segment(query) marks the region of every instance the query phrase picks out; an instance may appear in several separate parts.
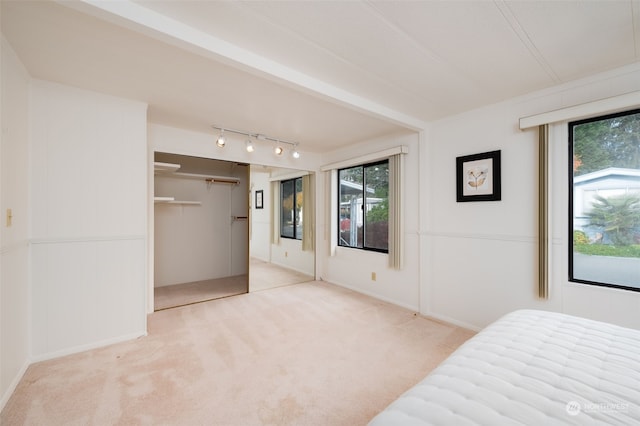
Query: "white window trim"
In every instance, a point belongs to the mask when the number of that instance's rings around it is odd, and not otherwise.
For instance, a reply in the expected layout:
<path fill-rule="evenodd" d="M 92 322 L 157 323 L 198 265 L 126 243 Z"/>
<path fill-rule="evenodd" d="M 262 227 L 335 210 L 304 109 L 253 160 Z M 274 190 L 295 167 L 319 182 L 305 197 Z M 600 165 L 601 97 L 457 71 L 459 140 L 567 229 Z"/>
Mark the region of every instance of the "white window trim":
<path fill-rule="evenodd" d="M 519 123 L 520 130 L 524 130 L 546 124 L 572 121 L 602 115 L 611 114 L 629 109 L 634 109 L 640 107 L 640 91 L 636 91 L 621 95 L 576 105 L 538 114 L 520 118 Z"/>
<path fill-rule="evenodd" d="M 401 154 L 405 154 L 409 153 L 409 147 L 403 145 L 402 146 L 398 146 L 381 151 L 376 152 L 350 159 L 332 163 L 323 166 L 319 169 L 324 172 L 352 167 L 364 164 L 372 163 L 377 161 L 386 159 L 394 155 Z"/>

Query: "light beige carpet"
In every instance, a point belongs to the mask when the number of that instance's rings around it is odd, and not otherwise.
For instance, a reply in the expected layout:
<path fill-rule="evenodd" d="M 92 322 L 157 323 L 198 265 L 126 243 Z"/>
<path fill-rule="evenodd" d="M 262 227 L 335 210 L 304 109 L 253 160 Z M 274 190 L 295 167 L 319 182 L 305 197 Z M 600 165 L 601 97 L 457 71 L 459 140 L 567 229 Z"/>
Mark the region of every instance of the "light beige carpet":
<path fill-rule="evenodd" d="M 299 283 L 313 281 L 314 277 L 300 272 L 254 258 L 251 258 L 250 263 L 249 278 L 249 291 L 259 291 L 267 289 Z"/>
<path fill-rule="evenodd" d="M 156 311 L 241 294 L 250 291 L 259 291 L 299 283 L 313 281 L 313 277 L 275 264 L 252 258 L 250 262 L 250 268 L 249 275 L 241 275 L 158 287 L 154 287 L 154 307 Z"/>
<path fill-rule="evenodd" d="M 199 281 L 188 283 L 157 287 L 154 288 L 154 308 L 156 311 L 225 297 L 246 293 L 248 289 L 248 275 L 241 275 L 215 279 Z"/>
<path fill-rule="evenodd" d="M 363 425 L 404 391 L 419 381 L 452 351 L 473 334 L 469 331 L 423 318 L 405 309 L 322 282 L 312 282 L 241 295 L 154 313 L 149 316 L 149 337 L 31 365 L 0 416 L 1 425 L 266 425 Z"/>

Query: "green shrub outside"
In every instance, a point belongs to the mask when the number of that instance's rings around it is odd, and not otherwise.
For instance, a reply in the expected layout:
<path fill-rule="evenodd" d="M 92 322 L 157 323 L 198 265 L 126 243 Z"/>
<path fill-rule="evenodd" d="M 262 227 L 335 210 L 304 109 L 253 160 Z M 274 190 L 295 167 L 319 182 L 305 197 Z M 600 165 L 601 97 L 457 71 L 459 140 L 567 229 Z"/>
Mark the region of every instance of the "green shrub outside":
<path fill-rule="evenodd" d="M 640 245 L 617 246 L 601 244 L 574 244 L 574 252 L 577 252 L 588 255 L 620 257 L 627 257 L 640 258 Z"/>
<path fill-rule="evenodd" d="M 574 245 L 585 244 L 589 244 L 589 239 L 585 232 L 580 230 L 574 230 L 573 237 L 574 235 Z"/>

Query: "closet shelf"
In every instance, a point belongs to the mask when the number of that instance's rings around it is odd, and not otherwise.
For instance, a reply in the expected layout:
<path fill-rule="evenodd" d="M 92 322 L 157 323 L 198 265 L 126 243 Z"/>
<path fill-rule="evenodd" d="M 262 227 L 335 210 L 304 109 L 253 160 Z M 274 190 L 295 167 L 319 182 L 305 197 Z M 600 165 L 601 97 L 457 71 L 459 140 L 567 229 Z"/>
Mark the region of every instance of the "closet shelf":
<path fill-rule="evenodd" d="M 176 200 L 174 201 L 160 202 L 157 204 L 162 204 L 181 205 L 198 205 L 198 206 L 202 204 L 200 201 L 184 201 Z"/>
<path fill-rule="evenodd" d="M 176 172 L 181 166 L 178 164 L 159 162 L 154 162 L 154 172 L 166 172 L 170 173 L 172 172 Z"/>
<path fill-rule="evenodd" d="M 175 201 L 170 201 L 165 204 L 187 205 L 197 205 L 199 206 L 203 204 L 199 201 L 181 201 L 177 200 Z"/>
<path fill-rule="evenodd" d="M 240 185 L 240 179 L 226 176 L 219 176 L 204 174 L 177 172 L 182 165 L 178 164 L 161 162 L 154 162 L 154 174 L 165 177 L 201 180 L 207 183 L 207 185 L 214 184 L 225 184 Z M 175 200 L 175 197 L 163 197 L 157 196 L 153 198 L 155 204 L 191 205 L 202 205 L 202 201 L 191 201 Z"/>
<path fill-rule="evenodd" d="M 154 197 L 154 203 L 166 204 L 187 205 L 200 205 L 203 204 L 199 201 L 187 201 L 175 200 L 174 197 Z"/>
<path fill-rule="evenodd" d="M 168 175 L 172 177 L 178 178 L 202 180 L 206 181 L 208 183 L 218 183 L 239 185 L 240 179 L 232 177 L 201 174 L 181 172 L 177 172 L 181 166 L 180 164 L 158 162 L 154 162 L 154 172 L 157 174 Z"/>

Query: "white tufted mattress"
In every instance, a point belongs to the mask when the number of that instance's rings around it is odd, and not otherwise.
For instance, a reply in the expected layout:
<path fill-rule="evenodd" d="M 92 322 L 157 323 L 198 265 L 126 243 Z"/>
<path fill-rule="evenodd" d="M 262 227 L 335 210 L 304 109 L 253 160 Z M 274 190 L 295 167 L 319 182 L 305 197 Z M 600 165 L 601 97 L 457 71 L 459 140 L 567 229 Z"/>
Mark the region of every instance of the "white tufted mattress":
<path fill-rule="evenodd" d="M 521 310 L 509 314 L 492 324 L 465 343 L 421 382 L 401 396 L 370 422 L 370 426 L 411 425 L 571 425 L 640 425 L 640 331 L 562 314 L 530 310 Z"/>

